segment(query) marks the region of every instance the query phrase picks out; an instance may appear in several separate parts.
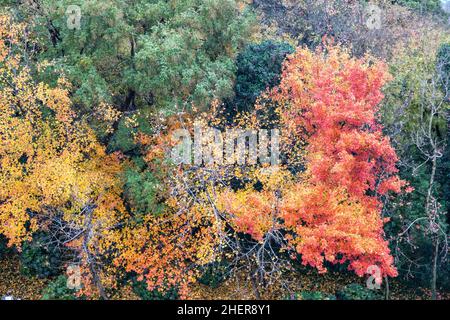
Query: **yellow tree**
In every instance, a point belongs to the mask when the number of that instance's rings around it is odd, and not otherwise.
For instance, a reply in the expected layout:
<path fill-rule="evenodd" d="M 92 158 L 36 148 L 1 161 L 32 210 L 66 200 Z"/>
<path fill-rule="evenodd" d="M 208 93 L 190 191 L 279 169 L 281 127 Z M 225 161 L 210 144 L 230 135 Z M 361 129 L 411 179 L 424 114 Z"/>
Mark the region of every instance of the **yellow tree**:
<path fill-rule="evenodd" d="M 97 289 L 96 294 L 106 297 L 103 283 L 108 282 L 106 269 L 100 261 L 115 242 L 115 230 L 123 218 L 125 210 L 120 197 L 121 189 L 117 174 L 121 169 L 121 160 L 118 154 L 107 155 L 102 146 L 98 143 L 92 130 L 72 111 L 68 84 L 62 77 L 54 88 L 42 83 L 36 83 L 32 77 L 33 70 L 27 49 L 29 42 L 25 26 L 13 23 L 9 17 L 0 15 L 0 212 L 0 233 L 7 237 L 10 246 L 16 246 L 19 250 L 23 241 L 30 240 L 33 233 L 39 230 L 48 231 L 60 246 L 77 252 L 75 262 L 80 264 L 85 282 L 95 286 L 83 286 L 87 290 L 93 287 Z"/>

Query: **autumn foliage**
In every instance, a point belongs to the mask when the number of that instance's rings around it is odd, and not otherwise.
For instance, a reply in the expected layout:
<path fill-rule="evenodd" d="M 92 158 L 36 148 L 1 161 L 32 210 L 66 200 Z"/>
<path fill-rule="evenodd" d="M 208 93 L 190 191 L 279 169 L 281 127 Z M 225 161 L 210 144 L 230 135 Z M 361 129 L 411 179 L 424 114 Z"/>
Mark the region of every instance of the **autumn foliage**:
<path fill-rule="evenodd" d="M 406 183 L 398 178 L 396 164 L 398 158 L 387 137 L 383 136 L 377 115 L 378 105 L 383 97 L 381 89 L 389 78 L 385 64 L 368 58 L 352 59 L 346 51 L 338 47 L 327 46 L 315 52 L 300 48 L 286 63 L 281 84 L 273 94 L 275 99 L 284 105 L 281 116 L 286 127 L 307 140 L 306 170 L 304 181 L 288 193 L 283 216 L 288 226 L 293 228 L 298 237 L 295 241 L 297 251 L 302 254 L 302 260 L 322 270 L 323 261 L 337 262 L 350 261 L 350 267 L 359 275 L 365 274 L 368 265 L 379 265 L 386 275 L 395 276 L 396 272 L 389 251 L 387 241 L 383 240 L 383 220 L 381 216 L 382 204 L 379 197 L 390 191 L 398 193 Z"/>
<path fill-rule="evenodd" d="M 10 246 L 15 246 L 20 250 L 23 241 L 31 240 L 33 233 L 39 230 L 47 230 L 53 232 L 62 248 L 71 248 L 76 254 L 76 261 L 86 268 L 86 281 L 91 282 L 93 270 L 101 278 L 102 270 L 97 270 L 101 257 L 114 241 L 114 227 L 122 220 L 125 210 L 120 195 L 121 191 L 120 182 L 117 178 L 117 173 L 121 171 L 121 160 L 119 154 L 107 154 L 104 147 L 97 141 L 94 133 L 83 120 L 78 119 L 72 109 L 69 94 L 70 87 L 64 78 L 60 78 L 56 87 L 51 87 L 43 83 L 37 83 L 32 79 L 32 70 L 23 62 L 27 57 L 24 25 L 13 24 L 8 17 L 0 16 L 0 134 L 2 138 L 0 144 L 0 186 L 0 232 L 8 238 Z"/>
<path fill-rule="evenodd" d="M 222 259 L 230 259 L 239 269 L 245 263 L 250 275 L 263 283 L 268 275 L 280 277 L 286 266 L 298 262 L 326 273 L 328 264 L 345 264 L 359 276 L 366 274 L 370 266 L 379 266 L 384 277 L 397 275 L 384 233 L 383 199 L 402 191 L 408 185 L 398 177 L 396 166 L 398 159 L 388 137 L 384 136 L 378 115 L 378 107 L 383 98 L 382 87 L 391 79 L 385 64 L 369 56 L 354 58 L 340 45 L 326 44 L 315 51 L 300 47 L 285 60 L 280 85 L 265 92 L 255 107 L 255 112 L 241 115 L 240 126 L 263 127 L 256 114 L 275 108 L 274 125 L 282 130 L 283 163 L 274 167 L 251 165 L 220 164 L 204 167 L 172 164 L 165 158 L 171 146 L 170 134 L 182 125 L 170 118 L 153 135 L 140 132 L 133 137 L 141 156 L 139 161 L 118 152 L 108 153 L 84 118 L 75 112 L 70 98 L 71 86 L 62 75 L 55 86 L 35 81 L 32 76 L 36 69 L 28 66 L 24 25 L 14 24 L 6 16 L 0 16 L 0 234 L 6 236 L 10 245 L 20 249 L 23 242 L 31 240 L 33 233 L 44 230 L 56 235 L 60 245 L 75 253 L 75 260 L 82 266 L 84 286 L 80 294 L 107 297 L 107 290 L 116 288 L 118 275 L 133 274 L 140 281 L 145 281 L 149 290 L 165 291 L 175 287 L 182 298 L 189 297 L 189 287 L 199 275 L 199 268 Z M 133 202 L 124 203 L 122 173 L 127 166 L 158 176 L 159 212 L 133 213 Z M 216 119 L 224 115 L 212 113 L 201 118 L 206 123 L 224 127 L 229 126 Z M 95 108 L 109 115 L 111 110 L 105 103 Z M 193 117 L 187 116 L 182 120 L 191 125 Z M 288 252 L 289 264 L 282 259 Z M 216 100 L 213 110 L 221 108 Z"/>
<path fill-rule="evenodd" d="M 388 243 L 383 237 L 382 197 L 389 192 L 400 192 L 405 183 L 398 178 L 396 164 L 398 158 L 387 137 L 383 136 L 377 115 L 378 105 L 383 97 L 380 89 L 390 79 L 384 64 L 370 58 L 354 59 L 343 49 L 338 46 L 327 45 L 315 52 L 300 47 L 285 63 L 281 84 L 268 93 L 268 97 L 278 104 L 280 118 L 286 145 L 299 140 L 305 147 L 304 170 L 283 187 L 278 194 L 266 190 L 261 192 L 228 193 L 225 198 L 226 208 L 234 214 L 238 230 L 251 234 L 257 241 L 262 241 L 265 235 L 272 228 L 282 228 L 289 230 L 287 246 L 292 246 L 301 256 L 302 263 L 315 267 L 322 272 L 326 271 L 323 263 L 349 263 L 349 267 L 362 277 L 371 265 L 379 265 L 383 275 L 393 276 L 397 274 L 388 247 Z"/>

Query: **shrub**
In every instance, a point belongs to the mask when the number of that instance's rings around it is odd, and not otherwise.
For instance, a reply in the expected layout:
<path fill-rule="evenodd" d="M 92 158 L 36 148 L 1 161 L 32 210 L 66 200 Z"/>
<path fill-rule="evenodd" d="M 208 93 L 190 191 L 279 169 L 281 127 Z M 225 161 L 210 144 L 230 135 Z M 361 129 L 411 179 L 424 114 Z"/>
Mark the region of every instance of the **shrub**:
<path fill-rule="evenodd" d="M 201 284 L 203 284 L 213 288 L 216 288 L 228 278 L 228 264 L 225 260 L 220 262 L 216 262 L 209 264 L 205 266 L 202 275 L 198 280 Z"/>
<path fill-rule="evenodd" d="M 7 241 L 5 237 L 4 236 L 0 234 L 0 259 L 1 259 L 8 253 L 9 249 L 7 246 Z"/>
<path fill-rule="evenodd" d="M 354 283 L 344 287 L 344 288 L 336 293 L 336 295 L 337 299 L 342 300 L 379 300 L 382 298 L 380 294 L 373 290 L 367 288 L 355 283 Z"/>
<path fill-rule="evenodd" d="M 125 177 L 124 194 L 125 198 L 135 214 L 146 214 L 148 213 L 157 214 L 162 212 L 163 206 L 159 203 L 160 187 L 160 183 L 159 181 L 153 172 L 145 170 L 141 172 L 137 169 L 133 168 L 129 168 L 125 173 Z"/>
<path fill-rule="evenodd" d="M 161 292 L 156 289 L 152 291 L 148 290 L 147 284 L 143 281 L 139 281 L 135 280 L 133 282 L 133 291 L 143 300 L 175 300 L 179 299 L 178 289 L 174 288 L 174 287 L 168 290 L 164 293 Z"/>
<path fill-rule="evenodd" d="M 67 277 L 63 275 L 59 275 L 55 280 L 51 281 L 48 285 L 43 291 L 42 300 L 75 300 L 77 299 L 75 295 L 75 290 L 71 289 L 67 287 Z"/>
<path fill-rule="evenodd" d="M 59 273 L 61 265 L 61 258 L 60 254 L 55 247 L 47 244 L 47 235 L 43 233 L 35 233 L 31 242 L 26 242 L 23 244 L 20 258 L 21 264 L 21 271 L 24 275 L 31 276 L 37 276 L 40 278 L 44 278 L 56 275 Z"/>
<path fill-rule="evenodd" d="M 289 298 L 292 300 L 336 300 L 336 296 L 317 291 L 302 291 L 304 292 L 296 293 Z"/>

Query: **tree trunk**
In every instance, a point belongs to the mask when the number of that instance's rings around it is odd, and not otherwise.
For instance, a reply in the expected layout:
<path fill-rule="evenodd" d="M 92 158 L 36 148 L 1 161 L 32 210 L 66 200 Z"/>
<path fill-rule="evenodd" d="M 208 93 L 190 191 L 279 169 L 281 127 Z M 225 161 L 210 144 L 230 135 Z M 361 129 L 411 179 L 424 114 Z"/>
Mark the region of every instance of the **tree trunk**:
<path fill-rule="evenodd" d="M 389 277 L 385 276 L 386 289 L 385 294 L 385 300 L 389 300 L 390 298 L 389 283 L 388 278 Z"/>
<path fill-rule="evenodd" d="M 256 277 L 256 275 L 253 271 L 250 276 L 251 277 L 251 281 L 253 290 L 255 297 L 257 300 L 261 300 L 261 297 L 258 289 L 258 285 Z"/>
<path fill-rule="evenodd" d="M 108 297 L 103 286 L 96 270 L 95 271 L 95 267 L 91 264 L 89 267 L 90 271 L 93 276 L 93 279 L 96 286 L 102 299 L 104 300 L 108 300 Z"/>
<path fill-rule="evenodd" d="M 432 277 L 431 283 L 432 299 L 433 300 L 437 300 L 437 289 L 436 285 L 437 279 L 437 265 L 439 250 L 439 238 L 437 235 L 435 239 L 434 243 L 435 242 L 433 258 Z"/>
<path fill-rule="evenodd" d="M 434 224 L 436 223 L 434 215 L 437 214 L 433 212 L 432 204 L 433 192 L 434 181 L 436 172 L 437 160 L 436 150 L 434 150 L 432 161 L 432 171 L 430 177 L 427 196 L 426 203 L 426 212 L 428 216 L 433 233 L 436 232 L 436 234 L 432 235 L 433 239 L 432 241 L 434 245 L 434 249 L 432 263 L 432 276 L 431 283 L 432 299 L 436 300 L 437 295 L 436 290 L 437 268 L 437 264 L 439 251 L 438 252 L 439 246 L 439 238 L 437 233 L 438 231 L 434 231 Z"/>
<path fill-rule="evenodd" d="M 87 261 L 89 268 L 89 270 L 93 278 L 94 283 L 99 292 L 100 295 L 103 300 L 109 300 L 102 283 L 101 279 L 95 265 L 96 261 L 96 257 L 91 251 L 89 247 L 89 243 L 91 239 L 92 233 L 92 214 L 94 207 L 89 204 L 86 213 L 85 230 L 82 248 L 87 256 Z"/>

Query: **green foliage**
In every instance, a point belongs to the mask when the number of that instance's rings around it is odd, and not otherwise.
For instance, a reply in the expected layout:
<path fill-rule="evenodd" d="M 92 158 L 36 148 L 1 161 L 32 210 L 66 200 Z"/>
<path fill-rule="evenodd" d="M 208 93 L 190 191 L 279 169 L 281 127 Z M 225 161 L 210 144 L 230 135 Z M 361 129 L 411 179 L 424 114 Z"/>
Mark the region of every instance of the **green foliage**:
<path fill-rule="evenodd" d="M 438 196 L 441 202 L 442 210 L 446 216 L 446 225 L 441 227 L 445 227 L 448 234 L 450 231 L 449 227 L 450 223 L 450 144 L 450 122 L 448 123 L 447 144 L 444 151 L 443 156 L 439 163 L 437 173 L 437 180 L 440 187 Z M 447 290 L 450 290 L 450 268 L 448 268 L 448 260 L 446 264 L 445 262 L 438 271 L 438 283 Z"/>
<path fill-rule="evenodd" d="M 199 282 L 212 288 L 216 288 L 228 278 L 229 274 L 229 264 L 224 260 L 220 261 L 211 263 L 205 266 L 203 272 L 201 276 L 198 280 Z"/>
<path fill-rule="evenodd" d="M 134 114 L 122 118 L 119 122 L 116 130 L 109 140 L 108 148 L 109 152 L 120 151 L 126 154 L 132 155 L 136 155 L 137 147 L 135 141 L 135 137 L 138 132 L 146 134 L 150 134 L 153 133 L 150 116 L 146 113 L 142 112 L 138 112 Z"/>
<path fill-rule="evenodd" d="M 437 56 L 438 54 L 438 61 L 445 61 L 445 66 L 446 64 L 445 70 L 447 74 L 450 73 L 450 43 L 445 43 L 440 46 Z"/>
<path fill-rule="evenodd" d="M 21 272 L 28 276 L 35 276 L 43 278 L 49 277 L 55 275 L 60 271 L 61 261 L 60 253 L 55 247 L 48 244 L 48 236 L 44 233 L 40 232 L 34 234 L 32 241 L 28 242 L 24 242 L 20 256 L 21 266 Z"/>
<path fill-rule="evenodd" d="M 160 189 L 161 184 L 153 172 L 147 170 L 141 171 L 134 168 L 128 168 L 125 173 L 125 177 L 124 194 L 125 198 L 130 205 L 133 213 L 138 214 L 158 214 L 162 212 L 163 206 L 159 201 Z"/>
<path fill-rule="evenodd" d="M 400 279 L 407 280 L 413 279 L 413 286 L 419 286 L 428 287 L 431 275 L 432 269 L 433 246 L 432 239 L 427 231 L 429 228 L 429 222 L 426 218 L 426 212 L 425 208 L 427 191 L 429 185 L 430 167 L 427 163 L 412 172 L 409 168 L 401 168 L 401 175 L 403 179 L 407 180 L 414 189 L 414 192 L 401 195 L 393 201 L 389 203 L 390 219 L 389 223 L 385 227 L 386 234 L 391 238 L 391 249 L 396 258 L 396 266 L 399 272 Z M 449 182 L 449 165 L 448 158 L 445 157 L 438 162 L 437 180 L 435 183 L 435 192 L 443 212 L 448 212 Z M 438 282 L 440 286 L 450 288 L 450 272 L 445 262 L 438 266 Z M 421 161 L 417 157 L 417 151 L 413 147 L 408 149 L 413 161 Z M 443 219 L 440 226 L 441 230 L 448 230 L 448 220 Z M 404 235 L 399 238 L 400 234 Z"/>
<path fill-rule="evenodd" d="M 429 221 L 427 217 L 425 206 L 431 172 L 431 163 L 425 159 L 415 144 L 414 138 L 421 128 L 422 122 L 428 118 L 428 111 L 424 107 L 432 101 L 439 103 L 444 100 L 450 64 L 448 41 L 438 47 L 436 58 L 426 54 L 423 48 L 413 48 L 404 55 L 397 57 L 391 65 L 391 73 L 396 77 L 386 88 L 386 97 L 382 111 L 383 119 L 387 131 L 396 145 L 397 152 L 405 165 L 400 168 L 400 175 L 414 188 L 414 192 L 402 195 L 386 203 L 389 208 L 385 211 L 389 215 L 390 220 L 385 229 L 388 236 L 392 239 L 391 246 L 393 253 L 397 256 L 396 263 L 401 278 L 406 279 L 414 278 L 414 283 L 428 287 L 431 276 L 433 251 L 432 239 L 429 232 Z M 440 206 L 442 212 L 449 212 L 449 194 L 448 173 L 449 163 L 446 155 L 449 151 L 444 151 L 444 157 L 438 159 L 436 181 L 432 191 Z M 445 142 L 448 131 L 448 124 L 444 114 L 438 114 L 434 122 L 432 133 L 440 143 Z M 443 84 L 441 92 L 429 92 L 423 88 L 434 79 Z M 449 272 L 445 270 L 445 262 L 438 266 L 441 286 L 449 282 Z M 448 230 L 448 223 L 443 219 L 440 226 L 441 230 Z"/>
<path fill-rule="evenodd" d="M 394 137 L 400 148 L 411 145 L 411 138 L 419 128 L 423 120 L 427 115 L 423 113 L 423 103 L 428 99 L 439 99 L 439 97 L 434 98 L 428 97 L 429 93 L 423 90 L 425 83 L 434 77 L 436 73 L 436 57 L 431 57 L 421 48 L 414 47 L 398 57 L 390 64 L 390 73 L 395 76 L 393 80 L 388 83 L 384 89 L 385 97 L 382 108 L 381 113 L 387 133 Z M 445 121 L 439 118 L 435 125 L 437 130 L 441 132 L 445 132 Z M 394 135 L 398 130 L 401 130 L 400 134 Z M 401 128 L 397 127 L 401 124 Z"/>
<path fill-rule="evenodd" d="M 441 6 L 441 0 L 425 0 L 427 1 L 419 0 L 396 0 L 392 2 L 409 8 L 415 10 L 422 12 L 426 12 L 430 13 L 441 14 L 441 15 L 445 14 Z"/>
<path fill-rule="evenodd" d="M 137 280 L 133 281 L 133 291 L 143 300 L 175 300 L 179 299 L 179 295 L 177 290 L 176 288 L 172 288 L 166 292 L 162 293 L 156 289 L 151 291 L 147 289 L 147 284 L 143 281 L 135 281 Z"/>
<path fill-rule="evenodd" d="M 317 291 L 303 291 L 299 293 L 295 293 L 292 297 L 291 295 L 290 299 L 293 300 L 336 300 L 336 296 Z"/>
<path fill-rule="evenodd" d="M 101 101 L 112 103 L 125 111 L 151 106 L 171 112 L 178 111 L 192 103 L 198 107 L 206 107 L 213 98 L 232 96 L 235 67 L 234 58 L 238 51 L 245 43 L 253 31 L 254 15 L 247 10 L 241 11 L 236 0 L 186 0 L 176 1 L 154 0 L 114 0 L 110 1 L 96 0 L 85 1 L 59 0 L 39 0 L 39 5 L 15 6 L 17 17 L 23 20 L 31 20 L 35 22 L 33 31 L 41 43 L 40 59 L 52 62 L 53 66 L 41 74 L 51 83 L 63 72 L 75 86 L 72 101 L 86 111 Z M 67 22 L 70 14 L 65 13 L 69 5 L 78 5 L 81 9 L 80 29 L 69 29 Z"/>
<path fill-rule="evenodd" d="M 447 101 L 450 101 L 450 47 L 450 43 L 446 43 L 441 45 L 438 52 L 437 57 L 437 65 L 439 70 L 437 71 L 441 72 L 441 74 L 443 81 L 443 91 L 446 92 L 447 96 Z"/>
<path fill-rule="evenodd" d="M 42 300 L 75 300 L 77 299 L 75 295 L 75 290 L 67 288 L 67 276 L 61 275 L 49 283 L 42 293 Z"/>
<path fill-rule="evenodd" d="M 441 186 L 442 193 L 441 198 L 445 207 L 447 211 L 447 221 L 450 225 L 450 148 L 449 144 L 450 140 L 450 121 L 448 125 L 447 141 L 447 145 L 444 152 L 444 155 L 440 163 L 437 179 Z"/>
<path fill-rule="evenodd" d="M 252 108 L 258 96 L 265 90 L 273 87 L 279 84 L 282 68 L 282 64 L 285 59 L 286 55 L 292 53 L 294 50 L 290 44 L 268 40 L 258 44 L 250 44 L 237 56 L 237 68 L 235 90 L 235 98 L 233 102 L 239 110 L 248 110 Z"/>
<path fill-rule="evenodd" d="M 374 290 L 371 290 L 358 284 L 354 283 L 344 287 L 344 288 L 336 293 L 336 296 L 338 300 L 379 300 L 382 298 L 381 294 Z"/>
<path fill-rule="evenodd" d="M 9 248 L 7 246 L 7 241 L 5 237 L 1 234 L 0 235 L 0 259 L 1 259 L 9 252 Z"/>

